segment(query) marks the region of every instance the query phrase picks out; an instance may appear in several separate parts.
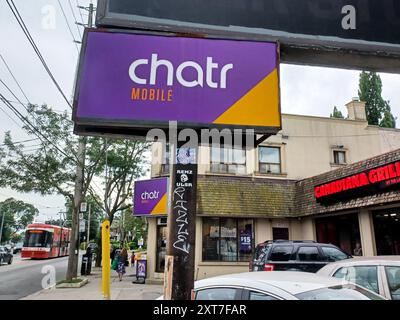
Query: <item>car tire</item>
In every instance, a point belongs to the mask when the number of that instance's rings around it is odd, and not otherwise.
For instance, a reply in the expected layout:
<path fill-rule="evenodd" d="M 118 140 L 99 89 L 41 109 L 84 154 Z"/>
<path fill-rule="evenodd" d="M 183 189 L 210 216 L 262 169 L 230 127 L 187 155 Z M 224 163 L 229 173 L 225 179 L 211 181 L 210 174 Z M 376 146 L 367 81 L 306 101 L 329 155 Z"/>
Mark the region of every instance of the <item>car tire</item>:
<path fill-rule="evenodd" d="M 8 262 L 8 265 L 11 265 L 13 260 L 13 257 L 11 257 Z"/>

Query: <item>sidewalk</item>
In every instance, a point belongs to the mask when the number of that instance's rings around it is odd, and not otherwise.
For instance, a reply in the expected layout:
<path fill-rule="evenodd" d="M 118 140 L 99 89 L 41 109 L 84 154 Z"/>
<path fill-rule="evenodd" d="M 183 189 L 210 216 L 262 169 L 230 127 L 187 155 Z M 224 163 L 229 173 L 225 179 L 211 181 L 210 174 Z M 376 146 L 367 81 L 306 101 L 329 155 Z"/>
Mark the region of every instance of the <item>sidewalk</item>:
<path fill-rule="evenodd" d="M 53 287 L 49 289 L 45 289 L 21 299 L 22 300 L 103 300 L 101 284 L 101 272 L 100 268 L 93 268 L 90 276 L 84 276 L 89 279 L 89 283 L 80 288 L 57 288 Z M 111 283 L 110 288 L 111 296 L 111 300 L 154 300 L 163 294 L 163 286 L 160 284 L 133 284 L 132 281 L 136 279 L 132 270 L 127 267 L 127 272 L 124 276 L 122 281 L 119 281 L 117 274 L 114 272 L 111 273 Z"/>

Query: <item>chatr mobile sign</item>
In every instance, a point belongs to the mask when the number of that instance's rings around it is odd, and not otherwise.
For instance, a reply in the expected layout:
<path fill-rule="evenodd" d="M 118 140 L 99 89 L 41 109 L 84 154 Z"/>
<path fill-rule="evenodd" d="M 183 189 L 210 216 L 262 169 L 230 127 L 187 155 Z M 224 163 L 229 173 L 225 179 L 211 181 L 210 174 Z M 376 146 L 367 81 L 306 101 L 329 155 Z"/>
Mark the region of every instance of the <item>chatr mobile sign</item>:
<path fill-rule="evenodd" d="M 92 29 L 85 32 L 74 101 L 74 120 L 76 125 L 101 126 L 119 128 L 123 127 L 148 129 L 156 127 L 167 128 L 170 121 L 177 121 L 179 127 L 200 128 L 254 128 L 256 133 L 276 133 L 281 127 L 279 88 L 279 56 L 277 43 L 203 39 L 100 31 Z"/>
<path fill-rule="evenodd" d="M 159 215 L 166 215 L 168 212 L 168 178 L 158 178 L 147 180 L 135 181 L 134 188 L 134 199 L 133 214 L 134 216 Z"/>

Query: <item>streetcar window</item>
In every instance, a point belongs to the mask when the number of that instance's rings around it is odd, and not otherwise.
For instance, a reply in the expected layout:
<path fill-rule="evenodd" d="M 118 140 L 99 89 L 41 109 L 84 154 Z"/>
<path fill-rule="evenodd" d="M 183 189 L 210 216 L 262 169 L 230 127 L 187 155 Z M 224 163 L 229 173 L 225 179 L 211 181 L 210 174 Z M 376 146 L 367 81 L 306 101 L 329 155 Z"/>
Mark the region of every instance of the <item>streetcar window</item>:
<path fill-rule="evenodd" d="M 28 230 L 26 234 L 24 243 L 24 247 L 50 247 L 52 243 L 53 236 L 51 232 L 44 231 L 42 230 Z"/>

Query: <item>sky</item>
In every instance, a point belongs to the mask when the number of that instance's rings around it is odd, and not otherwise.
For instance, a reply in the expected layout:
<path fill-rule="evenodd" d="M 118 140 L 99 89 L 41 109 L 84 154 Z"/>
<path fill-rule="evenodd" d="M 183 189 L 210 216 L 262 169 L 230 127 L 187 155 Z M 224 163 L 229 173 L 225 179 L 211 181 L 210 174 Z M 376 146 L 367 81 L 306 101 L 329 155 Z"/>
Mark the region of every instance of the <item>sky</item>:
<path fill-rule="evenodd" d="M 67 97 L 72 99 L 76 67 L 78 59 L 78 52 L 80 45 L 73 42 L 73 40 L 80 40 L 83 28 L 76 25 L 75 21 L 82 22 L 87 20 L 87 11 L 77 9 L 77 5 L 88 6 L 90 0 L 14 0 L 14 1 L 30 32 L 48 65 Z M 358 97 L 358 87 L 359 71 L 289 65 L 281 65 L 280 83 L 281 89 L 281 109 L 283 113 L 287 113 L 328 117 L 335 106 L 346 116 L 347 112 L 345 105 L 354 97 Z M 5 1 L 0 1 L 0 54 L 5 60 L 17 79 L 30 102 L 37 104 L 45 103 L 60 111 L 70 110 L 50 79 L 16 21 Z M 34 204 L 40 211 L 39 221 L 51 217 L 57 217 L 59 211 L 64 210 L 64 198 L 60 196 L 52 196 L 42 197 L 36 194 L 21 194 L 9 189 L 0 189 L 0 201 L 13 197 Z M 391 102 L 392 112 L 400 121 L 400 75 L 392 74 L 381 74 L 383 85 L 383 98 Z M 31 138 L 22 131 L 20 122 L 0 101 L 0 145 L 3 140 L 5 131 L 11 131 L 14 140 L 23 140 Z M 23 100 L 23 95 L 0 59 L 0 78 Z M 0 92 L 4 94 L 6 89 L 0 84 Z M 60 2 L 66 15 L 65 19 L 61 9 Z M 26 145 L 32 145 L 34 150 L 35 140 Z M 10 95 L 5 95 L 8 99 L 13 100 Z"/>

